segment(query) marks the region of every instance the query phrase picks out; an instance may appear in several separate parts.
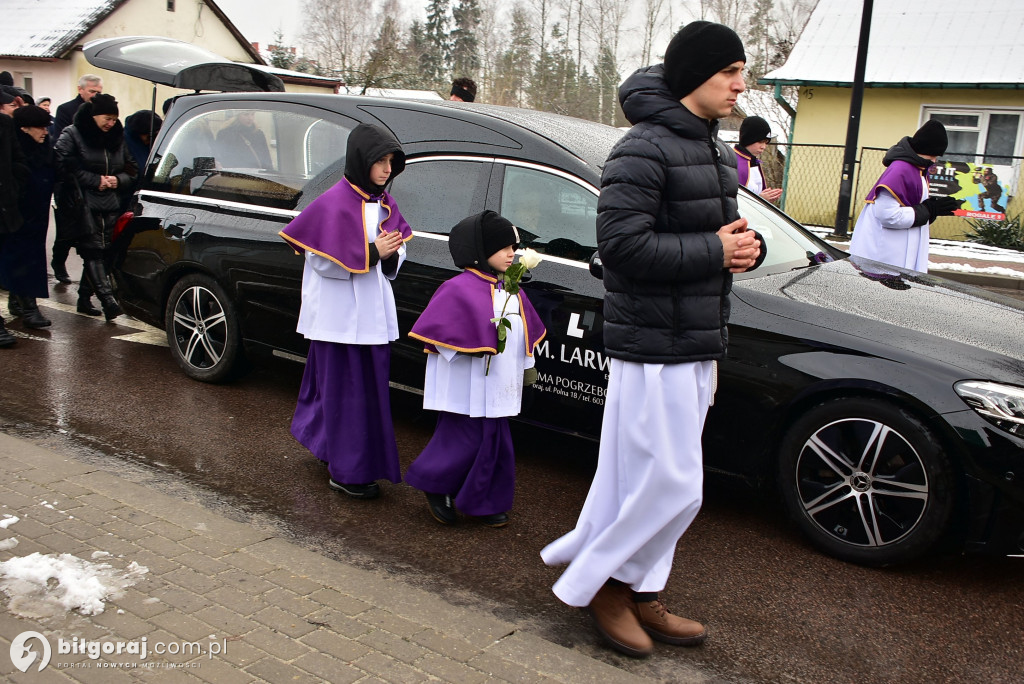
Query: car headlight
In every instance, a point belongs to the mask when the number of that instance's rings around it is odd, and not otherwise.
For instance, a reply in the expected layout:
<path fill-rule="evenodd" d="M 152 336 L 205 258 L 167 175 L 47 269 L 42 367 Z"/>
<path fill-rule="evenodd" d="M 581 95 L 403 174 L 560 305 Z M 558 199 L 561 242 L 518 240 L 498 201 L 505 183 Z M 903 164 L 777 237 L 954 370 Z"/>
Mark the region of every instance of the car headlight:
<path fill-rule="evenodd" d="M 975 411 L 999 427 L 1015 435 L 1024 436 L 1024 388 L 981 381 L 963 381 L 955 384 L 954 388 L 958 395 Z"/>

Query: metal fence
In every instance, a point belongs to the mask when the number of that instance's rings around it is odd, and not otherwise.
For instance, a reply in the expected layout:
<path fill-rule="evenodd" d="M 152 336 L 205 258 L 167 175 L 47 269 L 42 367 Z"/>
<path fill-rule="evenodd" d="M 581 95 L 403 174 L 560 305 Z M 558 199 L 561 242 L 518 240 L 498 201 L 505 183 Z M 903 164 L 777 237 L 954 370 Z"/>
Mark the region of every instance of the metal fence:
<path fill-rule="evenodd" d="M 835 227 L 844 153 L 843 145 L 809 144 L 785 144 L 771 147 L 761 156 L 769 187 L 782 187 L 783 193 L 778 206 L 805 225 Z M 857 155 L 850 211 L 851 229 L 864 205 L 864 199 L 884 168 L 882 162 L 887 148 L 862 147 Z M 1013 167 L 1013 175 L 1009 182 L 1010 196 L 1002 198 L 1006 216 L 1011 217 L 1024 213 L 1024 198 L 1021 191 L 1024 184 L 1021 172 L 1024 157 L 974 157 L 952 156 L 948 159 Z M 961 239 L 971 228 L 962 217 L 939 218 L 932 227 L 932 237 L 947 239 Z"/>

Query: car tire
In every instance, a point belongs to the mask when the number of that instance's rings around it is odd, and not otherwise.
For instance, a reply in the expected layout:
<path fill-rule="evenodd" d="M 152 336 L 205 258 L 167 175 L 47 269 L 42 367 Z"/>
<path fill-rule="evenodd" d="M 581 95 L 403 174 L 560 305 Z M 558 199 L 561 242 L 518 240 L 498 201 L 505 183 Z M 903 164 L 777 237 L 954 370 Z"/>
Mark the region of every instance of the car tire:
<path fill-rule="evenodd" d="M 933 431 L 908 411 L 885 400 L 861 398 L 841 398 L 820 403 L 804 413 L 788 430 L 780 446 L 778 479 L 782 496 L 793 519 L 819 549 L 842 560 L 869 566 L 879 567 L 906 562 L 927 552 L 947 530 L 954 506 L 955 478 L 950 459 Z"/>
<path fill-rule="evenodd" d="M 216 383 L 224 382 L 234 377 L 245 364 L 238 321 L 234 306 L 221 286 L 209 276 L 193 274 L 184 277 L 175 284 L 169 296 L 165 314 L 165 329 L 172 356 L 187 376 L 203 382 Z"/>

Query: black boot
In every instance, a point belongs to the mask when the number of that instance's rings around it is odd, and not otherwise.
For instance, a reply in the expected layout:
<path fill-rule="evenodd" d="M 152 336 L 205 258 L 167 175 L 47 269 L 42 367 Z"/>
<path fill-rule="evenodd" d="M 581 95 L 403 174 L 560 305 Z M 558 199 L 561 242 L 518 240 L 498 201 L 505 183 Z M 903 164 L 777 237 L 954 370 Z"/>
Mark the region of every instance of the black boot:
<path fill-rule="evenodd" d="M 83 273 L 78 289 L 77 312 L 92 316 L 99 316 L 102 312 L 92 304 L 91 298 L 94 292 L 89 280 L 87 269 L 83 266 Z"/>
<path fill-rule="evenodd" d="M 13 294 L 9 294 L 8 305 L 9 312 L 16 317 L 22 316 L 24 312 L 19 297 Z"/>
<path fill-rule="evenodd" d="M 2 317 L 0 317 L 0 348 L 9 347 L 15 344 L 16 338 L 5 328 Z"/>
<path fill-rule="evenodd" d="M 69 241 L 63 240 L 55 240 L 53 245 L 52 252 L 51 266 L 53 270 L 55 278 L 60 284 L 70 284 L 73 282 L 68 273 L 66 267 L 66 262 L 72 245 Z"/>
<path fill-rule="evenodd" d="M 90 259 L 84 262 L 84 270 L 92 289 L 96 294 L 100 301 L 106 321 L 110 321 L 124 313 L 114 297 L 107 276 L 106 269 L 101 259 Z"/>
<path fill-rule="evenodd" d="M 19 297 L 23 312 L 22 319 L 24 325 L 29 328 L 42 328 L 50 326 L 52 322 L 41 314 L 35 297 Z"/>

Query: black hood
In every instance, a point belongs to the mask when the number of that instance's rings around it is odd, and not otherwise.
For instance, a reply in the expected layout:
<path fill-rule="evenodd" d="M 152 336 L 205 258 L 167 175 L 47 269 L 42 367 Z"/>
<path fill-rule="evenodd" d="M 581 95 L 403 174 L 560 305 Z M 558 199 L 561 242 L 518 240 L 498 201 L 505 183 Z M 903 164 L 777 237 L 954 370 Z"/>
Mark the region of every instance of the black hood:
<path fill-rule="evenodd" d="M 893 162 L 899 160 L 907 162 L 919 168 L 927 168 L 935 163 L 922 157 L 915 152 L 911 145 L 909 136 L 905 136 L 895 145 L 888 150 L 883 159 L 883 165 L 887 167 Z"/>
<path fill-rule="evenodd" d="M 397 138 L 388 130 L 380 126 L 366 123 L 358 125 L 348 136 L 344 176 L 352 183 L 370 195 L 380 195 L 386 187 L 371 184 L 369 174 L 372 165 L 388 154 L 393 153 L 392 167 L 389 183 L 405 169 L 405 155 Z"/>
<path fill-rule="evenodd" d="M 488 263 L 489 257 L 503 247 L 512 244 L 517 246 L 520 240 L 518 231 L 510 221 L 491 209 L 462 219 L 450 232 L 448 244 L 455 266 L 459 268 L 475 268 L 487 273 L 495 273 Z"/>
<path fill-rule="evenodd" d="M 81 135 L 86 145 L 92 148 L 105 149 L 112 151 L 122 145 L 124 138 L 124 128 L 119 119 L 110 130 L 105 132 L 100 129 L 93 117 L 91 102 L 85 102 L 75 114 L 73 121 L 75 127 Z"/>
<path fill-rule="evenodd" d="M 717 137 L 718 120 L 708 121 L 693 114 L 673 96 L 664 77 L 664 64 L 658 64 L 638 69 L 622 83 L 619 89 L 619 100 L 627 120 L 632 124 L 643 122 L 662 125 L 675 131 L 684 137 L 691 138 Z"/>

